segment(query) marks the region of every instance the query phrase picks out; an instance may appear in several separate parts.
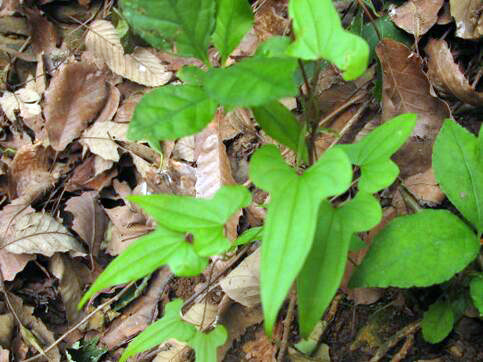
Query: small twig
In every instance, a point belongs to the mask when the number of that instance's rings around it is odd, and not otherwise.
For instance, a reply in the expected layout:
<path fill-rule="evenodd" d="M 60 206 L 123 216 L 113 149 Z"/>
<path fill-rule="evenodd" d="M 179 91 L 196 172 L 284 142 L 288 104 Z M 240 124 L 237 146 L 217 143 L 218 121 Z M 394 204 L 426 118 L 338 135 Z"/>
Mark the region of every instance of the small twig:
<path fill-rule="evenodd" d="M 135 282 L 133 281 L 128 284 L 115 296 L 109 299 L 105 302 L 100 305 L 93 311 L 86 316 L 80 321 L 61 336 L 48 347 L 43 351 L 46 353 L 48 352 L 56 346 L 71 333 L 74 331 L 87 321 L 98 312 L 108 305 L 115 302 L 121 298 L 125 293 Z M 22 361 L 25 362 L 31 362 L 42 356 L 39 354 Z"/>
<path fill-rule="evenodd" d="M 296 298 L 296 289 L 293 285 L 291 289 L 291 293 L 290 298 L 287 314 L 284 321 L 282 339 L 279 350 L 277 361 L 280 362 L 284 361 L 285 356 L 287 348 L 289 334 L 290 334 L 291 325 L 294 318 L 294 314 Z"/>
<path fill-rule="evenodd" d="M 414 335 L 409 335 L 401 348 L 392 358 L 390 362 L 399 362 L 404 359 L 409 351 L 409 349 L 413 346 L 414 340 Z"/>
<path fill-rule="evenodd" d="M 377 362 L 381 360 L 385 356 L 388 351 L 396 345 L 404 338 L 406 338 L 415 333 L 420 329 L 420 325 L 421 321 L 416 321 L 409 324 L 399 331 L 392 337 L 382 346 L 378 350 L 374 356 L 373 356 L 369 362 Z"/>

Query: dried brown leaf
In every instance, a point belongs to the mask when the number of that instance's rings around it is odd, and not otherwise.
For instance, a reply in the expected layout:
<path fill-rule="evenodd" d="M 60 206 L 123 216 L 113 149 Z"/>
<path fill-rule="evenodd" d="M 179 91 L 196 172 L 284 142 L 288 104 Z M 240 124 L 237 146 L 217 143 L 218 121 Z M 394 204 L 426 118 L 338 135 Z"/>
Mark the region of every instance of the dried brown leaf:
<path fill-rule="evenodd" d="M 110 89 L 108 98 L 105 105 L 103 109 L 97 118 L 96 122 L 104 122 L 111 121 L 118 110 L 121 97 L 121 94 L 117 87 L 110 85 Z"/>
<path fill-rule="evenodd" d="M 260 249 L 257 249 L 256 251 L 246 258 L 232 271 L 223 279 L 219 282 L 222 289 L 230 298 L 247 307 L 252 307 L 260 303 L 260 282 L 259 278 L 260 268 Z"/>
<path fill-rule="evenodd" d="M 184 362 L 190 359 L 187 355 L 192 349 L 186 344 L 173 339 L 170 339 L 162 344 L 159 348 L 160 351 L 153 360 L 152 362 Z"/>
<path fill-rule="evenodd" d="M 133 115 L 135 109 L 137 105 L 142 98 L 143 94 L 136 93 L 130 95 L 122 104 L 119 108 L 115 116 L 114 122 L 119 123 L 129 123 Z"/>
<path fill-rule="evenodd" d="M 26 86 L 17 90 L 13 93 L 8 91 L 4 91 L 0 100 L 0 104 L 4 113 L 11 122 L 15 122 L 17 117 L 15 112 L 19 111 L 20 116 L 24 119 L 30 119 L 41 114 L 41 108 L 39 104 L 41 96 L 35 88 L 35 82 L 30 78 L 28 78 Z"/>
<path fill-rule="evenodd" d="M 197 303 L 192 306 L 182 317 L 183 320 L 194 325 L 201 330 L 208 327 L 214 323 L 217 317 L 218 313 L 218 306 L 214 304 L 206 303 Z"/>
<path fill-rule="evenodd" d="M 93 64 L 81 63 L 72 63 L 63 66 L 53 78 L 45 94 L 45 106 L 44 113 L 46 120 L 46 127 L 51 145 L 55 150 L 60 151 L 64 150 L 67 145 L 76 138 L 80 136 L 81 132 L 87 127 L 89 122 L 95 119 L 104 106 L 108 92 L 105 80 L 105 75 L 100 72 Z"/>
<path fill-rule="evenodd" d="M 104 234 L 107 226 L 107 218 L 105 213 L 98 202 L 98 193 L 94 191 L 83 192 L 80 196 L 70 198 L 66 203 L 65 210 L 73 214 L 73 220 L 72 229 L 82 238 L 88 246 L 93 256 L 97 256 L 99 251 L 99 247 L 104 238 Z"/>
<path fill-rule="evenodd" d="M 10 360 L 10 354 L 9 350 L 5 349 L 3 349 L 0 345 L 0 362 L 9 362 Z"/>
<path fill-rule="evenodd" d="M 111 71 L 137 83 L 153 87 L 165 84 L 171 79 L 172 73 L 166 71 L 165 67 L 161 63 L 157 57 L 144 48 L 138 48 L 131 54 L 125 54 L 121 44 L 120 39 L 113 25 L 109 21 L 103 20 L 96 20 L 90 24 L 90 29 L 87 34 L 86 39 L 86 46 L 95 56 L 104 61 Z"/>
<path fill-rule="evenodd" d="M 22 299 L 10 293 L 9 294 L 9 298 L 15 313 L 25 329 L 31 333 L 35 339 L 35 342 L 39 344 L 41 348 L 45 349 L 47 347 L 53 344 L 55 340 L 53 333 L 49 331 L 41 320 L 33 315 L 34 308 L 24 305 Z M 60 362 L 61 356 L 58 347 L 54 346 L 50 351 L 46 353 L 49 362 Z M 37 352 L 33 346 L 26 341 L 34 352 Z"/>
<path fill-rule="evenodd" d="M 84 312 L 78 309 L 77 306 L 83 294 L 84 285 L 89 282 L 89 277 L 90 273 L 86 266 L 61 254 L 57 253 L 50 259 L 49 266 L 49 270 L 59 281 L 59 289 L 66 312 L 67 320 L 71 326 L 83 316 Z"/>
<path fill-rule="evenodd" d="M 48 214 L 38 213 L 32 213 L 16 218 L 13 228 L 15 232 L 12 238 L 4 239 L 3 244 L 8 252 L 19 254 L 41 254 L 49 257 L 58 252 L 69 252 L 74 256 L 80 256 L 85 255 L 84 249 L 80 243 L 73 237 L 65 227 Z"/>
<path fill-rule="evenodd" d="M 454 18 L 456 23 L 456 36 L 466 39 L 480 39 L 483 35 L 483 13 L 482 9 L 483 5 L 483 0 L 450 0 L 450 8 L 451 14 Z"/>
<path fill-rule="evenodd" d="M 483 106 L 483 92 L 478 92 L 472 87 L 459 67 L 454 61 L 453 57 L 446 41 L 442 39 L 430 39 L 425 49 L 429 58 L 428 63 L 428 75 L 433 85 L 442 93 L 451 95 L 466 103 L 476 106 Z"/>
<path fill-rule="evenodd" d="M 99 191 L 103 188 L 111 184 L 112 180 L 117 174 L 117 169 L 111 168 L 113 165 L 112 161 L 105 160 L 98 156 L 92 156 L 84 160 L 83 163 L 76 167 L 72 176 L 67 182 L 66 185 L 65 190 L 70 192 L 79 190 L 80 189 L 87 189 Z"/>
<path fill-rule="evenodd" d="M 180 160 L 184 160 L 188 162 L 195 162 L 195 136 L 187 136 L 178 140 L 173 150 L 173 158 Z"/>
<path fill-rule="evenodd" d="M 6 281 L 10 281 L 14 280 L 15 276 L 24 269 L 28 262 L 35 259 L 35 255 L 21 254 L 14 254 L 9 252 L 4 249 L 0 249 L 0 268 L 4 278 Z"/>
<path fill-rule="evenodd" d="M 105 344 L 110 351 L 130 340 L 154 321 L 158 313 L 158 303 L 162 292 L 170 275 L 169 269 L 165 269 L 156 274 L 146 294 L 138 299 L 136 302 L 123 311 L 123 314 L 112 323 L 107 331 L 101 338 L 101 342 Z"/>
<path fill-rule="evenodd" d="M 56 46 L 58 38 L 53 24 L 47 20 L 47 18 L 41 15 L 40 11 L 35 7 L 24 7 L 23 10 L 28 20 L 29 29 L 31 38 L 31 42 L 34 54 L 36 55 L 44 53 L 49 54 Z"/>
<path fill-rule="evenodd" d="M 10 345 L 14 330 L 15 325 L 15 321 L 14 317 L 11 313 L 7 313 L 5 314 L 1 314 L 0 317 L 0 346 L 8 346 Z"/>
<path fill-rule="evenodd" d="M 381 62 L 383 70 L 383 79 L 382 102 L 383 109 L 382 114 L 383 122 L 403 113 L 417 113 L 417 123 L 409 140 L 393 158 L 398 164 L 401 170 L 401 176 L 405 178 L 418 173 L 425 172 L 431 165 L 432 146 L 444 119 L 448 118 L 450 114 L 446 103 L 437 98 L 431 96 L 429 82 L 422 70 L 421 59 L 403 44 L 391 39 L 386 38 L 377 45 L 376 52 Z"/>
<path fill-rule="evenodd" d="M 41 144 L 22 146 L 16 153 L 9 170 L 9 174 L 10 192 L 20 198 L 24 199 L 26 204 L 31 202 L 54 185 L 57 177 L 50 171 L 49 160 L 51 154 L 48 149 L 44 148 Z"/>
<path fill-rule="evenodd" d="M 409 0 L 399 7 L 391 9 L 389 13 L 391 18 L 396 25 L 407 32 L 414 35 L 415 37 L 419 37 L 425 34 L 438 20 L 438 13 L 444 2 L 444 0 Z"/>
<path fill-rule="evenodd" d="M 106 160 L 114 161 L 115 162 L 119 161 L 120 157 L 118 150 L 118 145 L 112 140 L 126 140 L 126 136 L 128 128 L 128 124 L 122 124 L 108 121 L 106 122 L 96 122 L 89 128 L 83 132 L 80 143 L 89 149 L 93 153 L 101 157 Z"/>

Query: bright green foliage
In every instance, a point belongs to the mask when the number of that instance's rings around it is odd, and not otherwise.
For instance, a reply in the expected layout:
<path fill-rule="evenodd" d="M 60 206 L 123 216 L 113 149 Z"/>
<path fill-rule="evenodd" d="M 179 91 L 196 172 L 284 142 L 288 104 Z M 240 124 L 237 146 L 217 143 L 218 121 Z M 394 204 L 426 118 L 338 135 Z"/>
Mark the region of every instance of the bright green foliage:
<path fill-rule="evenodd" d="M 144 236 L 129 246 L 123 253 L 113 260 L 99 276 L 82 298 L 79 304 L 81 306 L 97 292 L 110 286 L 136 280 L 152 272 L 162 265 L 168 264 L 177 276 L 192 276 L 201 273 L 208 263 L 207 257 L 225 252 L 230 248 L 230 243 L 224 235 L 224 225 L 233 213 L 240 208 L 248 206 L 251 200 L 250 193 L 242 186 L 224 186 L 209 200 L 192 198 L 187 196 L 165 195 L 131 196 L 130 200 L 135 202 L 144 208 L 158 222 L 159 226 L 156 231 Z"/>
<path fill-rule="evenodd" d="M 284 105 L 277 101 L 272 101 L 258 107 L 251 108 L 257 122 L 268 135 L 277 141 L 301 155 L 302 160 L 307 161 L 308 157 L 308 153 L 305 141 L 304 127 L 297 120 L 290 110 L 287 109 Z"/>
<path fill-rule="evenodd" d="M 238 63 L 228 68 L 215 69 L 211 69 L 206 76 L 204 85 L 207 92 L 211 97 L 223 105 L 247 107 L 259 106 L 270 101 L 285 97 L 297 95 L 297 88 L 294 78 L 295 69 L 297 65 L 296 59 L 286 58 L 278 58 L 252 57 L 243 59 Z"/>
<path fill-rule="evenodd" d="M 256 51 L 255 56 L 276 57 L 284 57 L 289 46 L 291 41 L 289 37 L 285 36 L 274 36 L 269 38 L 259 45 Z"/>
<path fill-rule="evenodd" d="M 351 169 L 349 161 L 345 153 L 337 149 L 329 150 L 311 167 L 300 176 L 286 164 L 275 146 L 267 145 L 256 151 L 252 158 L 250 165 L 250 177 L 257 186 L 271 193 L 271 201 L 269 205 L 263 233 L 261 257 L 261 297 L 265 320 L 265 331 L 270 334 L 280 308 L 293 282 L 310 250 L 315 231 L 318 211 L 320 202 L 326 197 L 343 193 L 349 187 L 351 179 Z"/>
<path fill-rule="evenodd" d="M 385 227 L 374 239 L 368 253 L 362 263 L 353 275 L 350 283 L 350 287 L 386 287 L 390 286 L 407 288 L 415 286 L 420 287 L 428 286 L 446 281 L 456 273 L 461 271 L 477 256 L 480 247 L 478 239 L 471 229 L 456 216 L 445 210 L 424 210 L 416 214 L 396 218 Z"/>
<path fill-rule="evenodd" d="M 227 334 L 226 330 L 222 325 L 218 325 L 216 328 L 208 333 L 204 333 L 198 332 L 194 335 L 192 339 L 187 342 L 195 351 L 196 362 L 216 362 L 217 358 L 216 351 L 218 347 L 224 344 L 227 338 Z"/>
<path fill-rule="evenodd" d="M 214 28 L 216 4 L 216 0 L 159 0 L 155 1 L 149 0 L 121 0 L 123 14 L 134 30 L 144 39 L 154 47 L 166 49 L 176 45 L 177 54 L 183 56 L 193 56 L 209 64 L 207 52 L 210 40 L 210 36 Z"/>
<path fill-rule="evenodd" d="M 160 344 L 170 339 L 174 339 L 188 344 L 195 350 L 196 362 L 216 362 L 216 349 L 225 342 L 227 335 L 225 328 L 219 325 L 213 330 L 208 333 L 204 333 L 198 330 L 192 325 L 181 319 L 181 310 L 183 303 L 181 299 L 176 299 L 166 305 L 164 316 L 147 328 L 133 340 L 129 344 L 120 359 L 120 362 L 126 361 L 129 357 L 142 352 Z"/>
<path fill-rule="evenodd" d="M 185 66 L 180 69 L 176 74 L 176 76 L 186 84 L 193 85 L 197 85 L 201 86 L 203 84 L 206 73 L 201 69 L 198 67 L 191 65 L 187 66 Z"/>
<path fill-rule="evenodd" d="M 368 246 L 357 234 L 353 234 L 351 237 L 349 248 L 349 251 L 352 252 L 356 252 L 361 250 L 367 247 Z"/>
<path fill-rule="evenodd" d="M 378 201 L 370 194 L 359 192 L 354 199 L 337 208 L 333 208 L 328 201 L 322 202 L 319 210 L 317 227 L 312 248 L 297 279 L 298 310 L 300 329 L 302 336 L 308 336 L 312 329 L 320 319 L 338 289 L 344 273 L 351 238 L 354 232 L 367 231 L 378 224 L 382 216 L 382 211 Z"/>
<path fill-rule="evenodd" d="M 381 190 L 391 185 L 397 177 L 399 170 L 397 166 L 390 158 L 405 142 L 410 135 L 416 123 L 416 115 L 412 114 L 403 114 L 388 121 L 375 129 L 357 143 L 339 146 L 347 153 L 352 163 L 360 167 L 361 171 L 361 176 L 358 185 L 359 189 L 366 192 L 373 193 Z"/>
<path fill-rule="evenodd" d="M 479 142 L 476 137 L 452 120 L 448 119 L 444 123 L 436 139 L 433 149 L 433 166 L 436 178 L 439 183 L 442 190 L 468 221 L 472 223 L 481 235 L 483 231 L 483 161 L 479 149 Z"/>
<path fill-rule="evenodd" d="M 324 58 L 334 64 L 343 71 L 343 77 L 347 80 L 351 80 L 356 78 L 363 74 L 366 69 L 368 64 L 369 48 L 366 42 L 360 37 L 345 30 L 342 26 L 336 10 L 331 0 L 290 0 L 289 5 L 289 14 L 293 20 L 293 27 L 295 34 L 295 41 L 288 50 L 290 55 L 306 60 L 316 60 L 320 58 Z"/>
<path fill-rule="evenodd" d="M 438 343 L 445 339 L 451 331 L 453 327 L 455 319 L 454 313 L 451 304 L 446 301 L 439 300 L 432 304 L 424 314 L 421 326 L 424 339 L 431 343 Z"/>
<path fill-rule="evenodd" d="M 483 316 L 483 273 L 480 273 L 473 277 L 470 283 L 470 292 L 472 300 L 475 306 L 478 310 L 481 316 Z"/>
<path fill-rule="evenodd" d="M 243 37 L 251 28 L 253 21 L 253 15 L 248 0 L 218 0 L 218 10 L 216 20 L 216 26 L 212 38 L 213 43 L 219 51 L 221 56 L 221 63 L 224 64 L 226 60 L 231 53 L 237 46 Z"/>
<path fill-rule="evenodd" d="M 251 242 L 257 240 L 261 240 L 262 237 L 263 227 L 255 227 L 247 230 L 234 241 L 233 244 L 235 246 L 243 245 Z"/>
<path fill-rule="evenodd" d="M 169 85 L 154 90 L 147 94 L 142 98 L 135 111 L 129 126 L 128 137 L 133 140 L 157 139 L 160 140 L 172 140 L 201 131 L 213 118 L 216 110 L 217 104 L 205 93 L 201 87 L 194 85 Z"/>

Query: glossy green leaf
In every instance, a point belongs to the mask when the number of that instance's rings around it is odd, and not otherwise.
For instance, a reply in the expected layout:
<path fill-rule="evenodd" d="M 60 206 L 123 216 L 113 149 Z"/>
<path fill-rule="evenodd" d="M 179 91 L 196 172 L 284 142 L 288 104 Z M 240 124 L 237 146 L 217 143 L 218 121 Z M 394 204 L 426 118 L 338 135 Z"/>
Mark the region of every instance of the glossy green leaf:
<path fill-rule="evenodd" d="M 269 205 L 263 233 L 261 256 L 261 297 L 265 320 L 265 331 L 270 334 L 280 308 L 311 247 L 316 225 L 318 211 L 320 202 L 328 196 L 341 194 L 349 187 L 351 179 L 351 169 L 350 164 L 344 152 L 336 149 L 327 151 L 315 164 L 300 176 L 285 163 L 276 147 L 271 145 L 266 145 L 255 152 L 250 163 L 250 177 L 257 186 L 271 192 L 271 201 Z"/>
<path fill-rule="evenodd" d="M 412 114 L 403 114 L 392 119 L 379 126 L 358 142 L 354 144 L 339 145 L 348 155 L 352 163 L 361 168 L 361 176 L 359 180 L 359 189 L 369 193 L 374 193 L 391 185 L 397 177 L 399 170 L 396 164 L 390 160 L 390 157 L 404 144 L 411 133 L 416 123 L 416 115 Z"/>
<path fill-rule="evenodd" d="M 301 123 L 299 123 L 291 111 L 278 101 L 272 101 L 257 107 L 252 108 L 253 113 L 257 122 L 267 134 L 278 142 L 288 147 L 302 156 L 302 160 L 307 161 L 308 157 L 308 153 L 304 137 L 304 128 Z"/>
<path fill-rule="evenodd" d="M 294 79 L 294 75 L 297 64 L 296 60 L 291 58 L 279 58 L 251 57 L 244 59 L 238 63 L 227 68 L 211 69 L 206 76 L 204 85 L 207 93 L 215 100 L 224 105 L 233 106 L 250 107 L 259 106 L 270 101 L 285 97 L 297 95 L 297 87 Z"/>
<path fill-rule="evenodd" d="M 424 287 L 443 282 L 449 279 L 456 273 L 461 271 L 477 256 L 480 247 L 478 239 L 471 229 L 456 216 L 445 210 L 424 210 L 416 214 L 399 217 L 390 222 L 374 239 L 368 253 L 362 263 L 353 274 L 350 284 L 351 287 L 387 287 L 391 286 L 404 288 L 413 287 Z"/>
<path fill-rule="evenodd" d="M 455 318 L 454 317 L 454 313 L 450 303 L 445 301 L 438 300 L 437 302 L 433 303 L 425 313 L 421 324 L 423 336 L 426 341 L 432 343 L 438 343 L 442 341 L 446 338 L 453 328 Z"/>
<path fill-rule="evenodd" d="M 195 335 L 199 333 L 194 326 L 186 322 L 181 319 L 181 309 L 184 301 L 176 299 L 166 305 L 164 316 L 160 319 L 152 324 L 148 327 L 129 343 L 128 347 L 124 351 L 120 359 L 120 362 L 126 361 L 129 357 L 147 350 L 169 339 L 175 339 L 181 342 L 188 343 Z"/>
<path fill-rule="evenodd" d="M 295 37 L 295 41 L 287 51 L 291 55 L 306 60 L 316 60 L 320 58 L 324 58 L 334 64 L 343 71 L 343 75 L 344 79 L 349 80 L 354 79 L 362 75 L 368 66 L 369 48 L 367 44 L 362 38 L 343 29 L 337 12 L 331 0 L 290 0 L 289 5 L 289 14 L 292 18 Z"/>
<path fill-rule="evenodd" d="M 219 189 L 212 199 L 197 199 L 192 197 L 168 194 L 150 195 L 143 196 L 139 195 L 133 195 L 128 198 L 139 205 L 145 210 L 162 226 L 178 232 L 191 233 L 193 237 L 192 245 L 199 256 L 211 256 L 227 250 L 230 244 L 224 235 L 224 225 L 233 214 L 239 209 L 248 206 L 251 201 L 251 195 L 247 189 L 238 185 L 229 185 Z"/>
<path fill-rule="evenodd" d="M 253 227 L 255 228 L 248 229 L 233 242 L 233 245 L 236 246 L 244 245 L 256 240 L 261 240 L 263 231 L 263 227 Z"/>
<path fill-rule="evenodd" d="M 317 227 L 312 248 L 297 279 L 298 312 L 301 336 L 308 336 L 312 329 L 320 319 L 337 291 L 343 276 L 352 235 L 356 232 L 366 231 L 377 225 L 381 221 L 382 211 L 378 201 L 370 194 L 359 192 L 354 199 L 346 203 L 341 208 L 333 208 L 328 201 L 322 202 L 319 210 Z"/>
<path fill-rule="evenodd" d="M 473 303 L 478 310 L 480 314 L 480 316 L 483 316 L 483 273 L 480 273 L 473 277 L 470 283 L 470 293 Z"/>
<path fill-rule="evenodd" d="M 442 190 L 468 221 L 470 221 L 481 234 L 483 231 L 483 159 L 480 154 L 479 149 L 479 142 L 476 137 L 452 120 L 447 119 L 444 123 L 437 137 L 433 147 L 433 165 L 436 179 L 439 183 Z"/>
<path fill-rule="evenodd" d="M 253 14 L 248 0 L 218 0 L 218 10 L 215 30 L 212 36 L 212 42 L 219 51 L 221 56 L 221 63 L 224 64 L 227 58 L 238 45 L 244 36 L 250 29 L 252 27 L 253 19 Z"/>
<path fill-rule="evenodd" d="M 169 85 L 154 90 L 144 95 L 137 106 L 129 125 L 128 136 L 131 140 L 146 140 L 144 139 L 172 140 L 201 131 L 214 117 L 217 105 L 213 100 L 211 100 L 201 87 L 193 85 Z"/>
<path fill-rule="evenodd" d="M 210 36 L 214 28 L 216 4 L 216 0 L 200 0 L 196 1 L 188 0 L 121 0 L 123 14 L 134 30 L 144 39 L 154 47 L 164 49 L 171 48 L 176 45 L 177 54 L 184 56 L 194 56 L 209 64 L 207 52 L 210 40 Z"/>
<path fill-rule="evenodd" d="M 188 343 L 195 351 L 195 356 L 196 362 L 217 362 L 217 356 L 216 352 L 218 347 L 224 344 L 227 338 L 227 334 L 226 330 L 222 325 L 218 325 L 215 329 L 207 333 L 197 332 L 193 337 Z"/>
<path fill-rule="evenodd" d="M 206 74 L 207 73 L 198 67 L 192 65 L 188 65 L 181 68 L 176 74 L 176 76 L 186 84 L 193 85 L 202 85 L 204 81 L 204 78 Z"/>

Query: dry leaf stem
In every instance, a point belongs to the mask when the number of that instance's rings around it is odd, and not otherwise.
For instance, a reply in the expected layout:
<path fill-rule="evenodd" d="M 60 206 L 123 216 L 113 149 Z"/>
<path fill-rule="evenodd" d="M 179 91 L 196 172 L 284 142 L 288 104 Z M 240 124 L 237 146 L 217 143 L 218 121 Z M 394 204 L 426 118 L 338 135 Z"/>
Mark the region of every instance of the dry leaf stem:
<path fill-rule="evenodd" d="M 287 314 L 283 326 L 283 330 L 282 339 L 277 359 L 278 362 L 284 361 L 287 349 L 288 339 L 290 333 L 291 325 L 293 321 L 294 317 L 295 304 L 296 298 L 296 290 L 293 285 L 291 289 L 291 294 Z"/>

